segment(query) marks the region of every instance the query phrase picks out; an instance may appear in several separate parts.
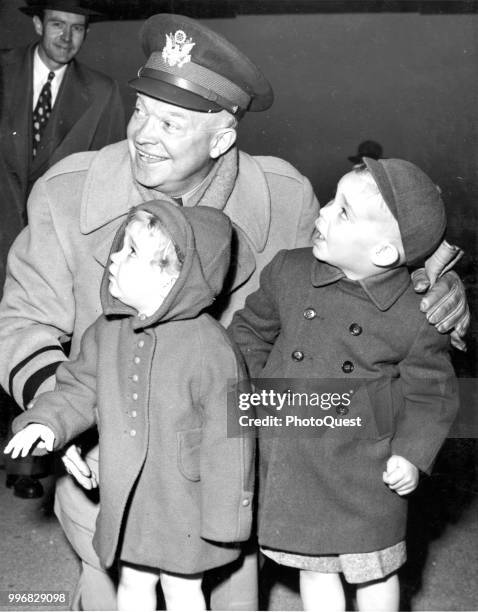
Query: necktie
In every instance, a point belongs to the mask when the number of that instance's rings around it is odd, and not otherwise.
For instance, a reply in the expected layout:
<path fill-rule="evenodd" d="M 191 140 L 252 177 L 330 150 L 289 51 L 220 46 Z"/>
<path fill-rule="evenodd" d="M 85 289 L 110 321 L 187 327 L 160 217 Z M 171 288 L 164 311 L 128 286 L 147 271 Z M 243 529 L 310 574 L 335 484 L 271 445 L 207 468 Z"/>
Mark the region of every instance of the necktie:
<path fill-rule="evenodd" d="M 50 116 L 51 112 L 51 82 L 56 74 L 52 70 L 48 75 L 48 79 L 42 88 L 35 108 L 33 112 L 33 131 L 32 154 L 35 158 L 42 134 Z"/>

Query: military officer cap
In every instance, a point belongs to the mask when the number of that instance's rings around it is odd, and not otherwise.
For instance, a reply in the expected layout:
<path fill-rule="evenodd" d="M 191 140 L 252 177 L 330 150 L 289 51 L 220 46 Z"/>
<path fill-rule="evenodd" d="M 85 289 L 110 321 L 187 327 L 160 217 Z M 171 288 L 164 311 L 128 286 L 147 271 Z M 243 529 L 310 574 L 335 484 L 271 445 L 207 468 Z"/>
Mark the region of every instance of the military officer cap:
<path fill-rule="evenodd" d="M 241 116 L 247 111 L 261 111 L 269 108 L 273 100 L 273 93 L 270 84 L 256 65 L 225 38 L 193 19 L 175 14 L 157 14 L 149 18 L 142 27 L 140 36 L 144 52 L 148 58 L 146 64 L 138 71 L 138 77 L 130 82 L 131 86 L 139 92 L 171 104 L 192 110 L 204 112 L 218 112 L 224 109 L 236 116 Z"/>
<path fill-rule="evenodd" d="M 364 157 L 363 161 L 371 173 L 386 204 L 398 222 L 407 265 L 417 265 L 423 263 L 424 259 L 434 251 L 442 239 L 446 228 L 446 212 L 439 187 L 419 168 L 411 162 L 399 159 L 375 159 Z"/>
<path fill-rule="evenodd" d="M 52 10 L 83 15 L 89 17 L 90 21 L 102 17 L 101 13 L 90 8 L 85 2 L 81 2 L 81 0 L 27 0 L 27 6 L 19 7 L 20 11 L 29 16 L 40 15 L 43 10 Z"/>

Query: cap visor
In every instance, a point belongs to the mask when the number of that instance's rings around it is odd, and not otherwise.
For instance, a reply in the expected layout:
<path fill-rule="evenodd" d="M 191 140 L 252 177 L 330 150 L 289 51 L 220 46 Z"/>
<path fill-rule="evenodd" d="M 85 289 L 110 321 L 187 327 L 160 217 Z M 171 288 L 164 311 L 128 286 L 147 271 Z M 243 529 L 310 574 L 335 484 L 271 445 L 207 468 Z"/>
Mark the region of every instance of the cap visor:
<path fill-rule="evenodd" d="M 139 77 L 130 81 L 128 84 L 138 92 L 168 103 L 177 106 L 191 110 L 202 112 L 218 112 L 224 109 L 210 100 L 209 101 L 194 93 L 171 84 L 146 77 Z"/>
<path fill-rule="evenodd" d="M 382 196 L 395 218 L 398 219 L 398 213 L 396 200 L 391 182 L 387 172 L 383 165 L 377 160 L 364 156 L 363 160 L 366 166 L 371 173 L 377 185 Z"/>

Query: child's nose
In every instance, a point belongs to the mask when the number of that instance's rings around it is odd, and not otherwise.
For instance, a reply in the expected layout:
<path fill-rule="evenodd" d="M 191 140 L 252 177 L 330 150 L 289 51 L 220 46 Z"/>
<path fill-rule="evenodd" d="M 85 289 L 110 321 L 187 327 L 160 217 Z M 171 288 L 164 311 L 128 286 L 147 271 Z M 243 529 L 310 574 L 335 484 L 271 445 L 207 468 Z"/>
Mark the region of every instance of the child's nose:
<path fill-rule="evenodd" d="M 118 258 L 119 252 L 114 252 L 116 253 L 111 254 L 111 258 L 110 258 L 113 263 L 116 263 Z"/>

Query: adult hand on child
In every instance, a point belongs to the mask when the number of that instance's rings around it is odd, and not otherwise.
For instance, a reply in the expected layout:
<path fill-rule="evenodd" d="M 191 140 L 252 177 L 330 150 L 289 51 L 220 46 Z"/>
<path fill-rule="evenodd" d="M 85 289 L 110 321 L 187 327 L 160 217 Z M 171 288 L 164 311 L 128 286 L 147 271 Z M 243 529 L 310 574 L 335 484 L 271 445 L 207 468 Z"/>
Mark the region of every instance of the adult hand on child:
<path fill-rule="evenodd" d="M 454 347 L 465 352 L 466 346 L 462 338 L 466 334 L 470 321 L 470 315 L 463 284 L 457 274 L 450 270 L 463 255 L 463 251 L 459 248 L 444 241 L 427 260 L 424 267 L 412 272 L 412 280 L 416 293 L 423 293 L 427 291 L 420 305 L 421 310 L 426 313 L 427 320 L 436 327 L 439 332 L 445 333 L 451 330 L 451 342 Z"/>
<path fill-rule="evenodd" d="M 5 454 L 11 453 L 12 460 L 20 456 L 25 458 L 34 445 L 41 449 L 45 449 L 48 451 L 53 451 L 53 446 L 55 438 L 53 431 L 48 427 L 44 425 L 34 423 L 28 425 L 16 434 L 13 437 L 4 449 Z"/>
<path fill-rule="evenodd" d="M 67 449 L 62 457 L 63 463 L 68 473 L 74 477 L 80 485 L 89 490 L 98 487 L 98 482 L 96 474 L 92 471 L 82 457 L 81 458 L 80 449 L 75 445 L 70 445 Z"/>
<path fill-rule="evenodd" d="M 396 455 L 392 455 L 387 462 L 387 470 L 383 474 L 383 481 L 388 485 L 390 489 L 394 491 L 401 496 L 409 494 L 417 487 L 419 475 L 419 472 L 416 466 L 403 457 Z"/>

